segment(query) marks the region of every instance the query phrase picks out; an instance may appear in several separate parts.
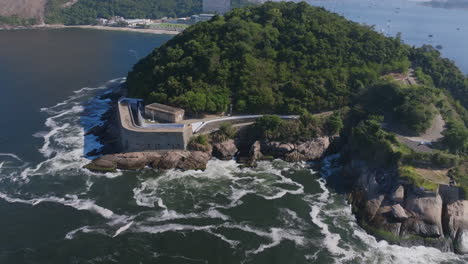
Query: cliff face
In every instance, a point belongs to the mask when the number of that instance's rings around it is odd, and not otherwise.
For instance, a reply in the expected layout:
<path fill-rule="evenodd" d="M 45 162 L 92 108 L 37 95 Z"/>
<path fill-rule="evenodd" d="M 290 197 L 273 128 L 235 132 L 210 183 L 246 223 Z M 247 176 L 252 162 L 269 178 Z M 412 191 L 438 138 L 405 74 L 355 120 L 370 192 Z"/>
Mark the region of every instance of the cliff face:
<path fill-rule="evenodd" d="M 365 163 L 354 161 L 347 165 L 345 171 L 347 176 L 355 179 L 355 183 L 352 189 L 351 202 L 360 224 L 370 232 L 378 237 L 403 246 L 410 246 L 419 245 L 435 247 L 443 251 L 454 251 L 461 254 L 468 254 L 468 201 L 464 199 L 461 191 L 456 186 L 440 185 L 438 190 L 434 192 L 422 190 L 400 179 L 396 170 L 382 170 L 369 168 Z"/>
<path fill-rule="evenodd" d="M 32 18 L 37 19 L 38 23 L 42 24 L 44 20 L 44 11 L 47 0 L 0 0 L 0 16 L 17 16 L 21 18 L 28 19 Z"/>

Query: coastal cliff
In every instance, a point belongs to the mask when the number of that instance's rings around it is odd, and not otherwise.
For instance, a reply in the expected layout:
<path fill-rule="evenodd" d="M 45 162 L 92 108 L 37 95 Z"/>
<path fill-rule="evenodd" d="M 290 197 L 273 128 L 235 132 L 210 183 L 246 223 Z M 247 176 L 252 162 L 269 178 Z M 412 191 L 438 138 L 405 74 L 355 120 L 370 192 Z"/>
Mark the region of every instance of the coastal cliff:
<path fill-rule="evenodd" d="M 435 247 L 443 251 L 453 251 L 460 254 L 467 254 L 468 244 L 467 234 L 468 230 L 468 203 L 459 187 L 444 185 L 440 185 L 436 191 L 428 191 L 418 187 L 401 178 L 396 169 L 385 170 L 369 167 L 366 162 L 354 160 L 345 165 L 343 172 L 344 177 L 350 179 L 354 182 L 351 188 L 349 199 L 360 225 L 378 238 L 404 246 L 415 246 L 419 245 Z"/>

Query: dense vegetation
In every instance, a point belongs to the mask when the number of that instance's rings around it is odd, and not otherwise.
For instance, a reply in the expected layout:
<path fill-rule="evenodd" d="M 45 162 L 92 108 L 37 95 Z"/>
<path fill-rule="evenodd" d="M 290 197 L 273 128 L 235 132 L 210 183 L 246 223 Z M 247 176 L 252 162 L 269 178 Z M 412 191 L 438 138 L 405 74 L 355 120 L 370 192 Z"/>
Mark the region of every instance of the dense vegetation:
<path fill-rule="evenodd" d="M 156 101 L 180 106 L 193 113 L 206 112 L 224 112 L 231 103 L 235 112 L 254 113 L 293 113 L 314 112 L 338 108 L 349 104 L 371 83 L 378 79 L 381 74 L 392 71 L 404 72 L 409 66 L 408 56 L 410 48 L 401 43 L 399 39 L 387 38 L 369 28 L 347 20 L 337 15 L 304 3 L 269 2 L 263 5 L 237 9 L 223 16 L 215 17 L 212 21 L 201 23 L 191 27 L 152 53 L 136 65 L 128 77 L 129 95 L 143 98 L 150 103 Z"/>
<path fill-rule="evenodd" d="M 29 19 L 24 19 L 17 16 L 0 16 L 0 25 L 4 25 L 21 26 L 28 26 L 33 25 L 37 23 L 36 19 L 33 18 Z"/>
<path fill-rule="evenodd" d="M 414 67 L 419 67 L 426 76 L 429 77 L 431 82 L 438 88 L 450 91 L 454 98 L 457 98 L 465 108 L 468 108 L 468 79 L 458 68 L 453 62 L 446 58 L 442 58 L 440 53 L 437 49 L 426 45 L 420 48 L 412 49 L 410 57 Z M 468 115 L 466 115 L 464 121 L 468 126 Z"/>
<path fill-rule="evenodd" d="M 332 114 L 319 117 L 314 116 L 308 113 L 301 115 L 299 119 L 289 120 L 283 120 L 279 117 L 275 115 L 266 115 L 258 119 L 255 124 L 251 129 L 250 134 L 257 138 L 276 141 L 290 142 L 305 141 L 321 136 L 332 136 L 338 134 L 343 127 L 342 114 L 340 110 Z"/>
<path fill-rule="evenodd" d="M 369 87 L 364 99 L 367 110 L 376 115 L 382 115 L 386 117 L 386 121 L 393 123 L 398 122 L 400 130 L 408 131 L 413 134 L 419 134 L 427 130 L 432 124 L 436 112 L 436 108 L 433 104 L 437 92 L 428 87 L 422 86 L 407 86 L 401 85 L 395 82 L 387 81 L 379 81 Z"/>
<path fill-rule="evenodd" d="M 225 112 L 231 104 L 235 113 L 298 114 L 302 116 L 297 120 L 285 121 L 274 115 L 268 115 L 258 120 L 252 131 L 258 138 L 281 141 L 300 141 L 323 135 L 332 135 L 340 132 L 354 158 L 365 160 L 377 167 L 398 168 L 401 176 L 414 184 L 433 189 L 433 185 L 416 173 L 418 167 L 433 167 L 450 169 L 450 176 L 468 191 L 468 129 L 468 79 L 452 62 L 441 57 L 439 52 L 432 47 L 413 48 L 400 42 L 399 38 L 387 38 L 375 32 L 370 28 L 348 21 L 337 15 L 304 3 L 269 2 L 263 5 L 237 9 L 227 14 L 191 27 L 156 50 L 137 64 L 129 74 L 127 84 L 130 96 L 142 98 L 148 103 L 160 102 L 185 108 L 189 114 Z M 416 152 L 400 142 L 395 135 L 382 128 L 382 122 L 393 126 L 391 130 L 419 134 L 430 128 L 437 113 L 441 115 L 447 124 L 443 139 L 432 145 L 439 150 L 429 153 Z M 414 69 L 419 85 L 408 85 L 394 79 L 390 73 L 401 73 L 405 75 L 410 67 Z M 316 118 L 311 113 L 334 110 L 334 114 L 325 118 Z"/>
<path fill-rule="evenodd" d="M 177 17 L 188 16 L 201 11 L 201 0 L 82 0 L 70 7 L 62 7 L 68 0 L 49 0 L 46 7 L 46 23 L 51 24 L 61 23 L 66 24 L 94 24 L 97 18 L 109 18 L 113 16 L 121 16 L 127 18 L 147 18 L 156 19 L 164 17 Z"/>

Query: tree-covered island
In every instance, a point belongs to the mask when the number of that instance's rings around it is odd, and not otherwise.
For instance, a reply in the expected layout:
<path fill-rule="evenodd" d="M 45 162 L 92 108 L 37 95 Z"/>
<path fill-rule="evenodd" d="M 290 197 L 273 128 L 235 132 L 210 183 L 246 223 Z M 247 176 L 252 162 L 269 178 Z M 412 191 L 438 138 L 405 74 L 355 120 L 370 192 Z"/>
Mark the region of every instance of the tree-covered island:
<path fill-rule="evenodd" d="M 403 43 L 399 37 L 386 37 L 376 32 L 370 27 L 358 24 L 321 8 L 313 7 L 304 2 L 268 2 L 262 5 L 236 9 L 223 16 L 216 16 L 210 21 L 196 24 L 175 37 L 136 64 L 128 76 L 126 86 L 129 96 L 144 99 L 145 103 L 157 102 L 183 108 L 191 116 L 227 112 L 231 106 L 234 114 L 265 114 L 248 131 L 238 132 L 230 125 L 223 125 L 215 134 L 195 136 L 188 146 L 195 151 L 230 152 L 231 148 L 224 143 L 240 137 L 249 142 L 250 165 L 252 160 L 280 157 L 290 161 L 315 159 L 329 153 L 339 153 L 340 171 L 328 179 L 329 184 L 348 193 L 359 223 L 379 238 L 403 245 L 426 245 L 468 254 L 468 219 L 456 216 L 468 211 L 468 134 L 468 79 L 450 60 L 442 58 L 440 52 L 431 46 L 412 47 Z M 282 120 L 278 115 L 292 114 L 300 117 L 293 120 Z M 320 156 L 314 149 L 320 148 Z M 191 155 L 184 160 L 195 159 Z"/>

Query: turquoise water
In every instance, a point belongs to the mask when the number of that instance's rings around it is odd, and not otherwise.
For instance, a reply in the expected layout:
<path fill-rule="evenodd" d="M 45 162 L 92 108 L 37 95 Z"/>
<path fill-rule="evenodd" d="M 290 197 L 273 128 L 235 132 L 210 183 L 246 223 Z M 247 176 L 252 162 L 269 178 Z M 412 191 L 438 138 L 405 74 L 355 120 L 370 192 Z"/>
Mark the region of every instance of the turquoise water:
<path fill-rule="evenodd" d="M 242 169 L 233 161 L 210 160 L 207 171 L 171 171 L 160 173 L 148 169 L 142 171 L 95 174 L 81 168 L 89 161 L 83 154 L 101 146 L 93 136 L 83 136 L 89 128 L 99 123 L 99 117 L 109 108 L 109 102 L 98 96 L 120 86 L 127 72 L 137 59 L 168 40 L 169 36 L 77 30 L 0 32 L 0 112 L 4 118 L 0 135 L 0 263 L 12 264 L 113 263 L 195 263 L 224 264 L 251 263 L 259 264 L 336 263 L 464 263 L 468 260 L 454 254 L 423 247 L 405 248 L 390 245 L 384 241 L 379 242 L 359 228 L 344 197 L 328 189 L 325 184 L 326 175 L 332 171 L 334 157 L 329 157 L 324 163 L 324 170 L 316 173 L 306 164 L 289 164 L 281 161 L 263 162 L 255 169 Z"/>

